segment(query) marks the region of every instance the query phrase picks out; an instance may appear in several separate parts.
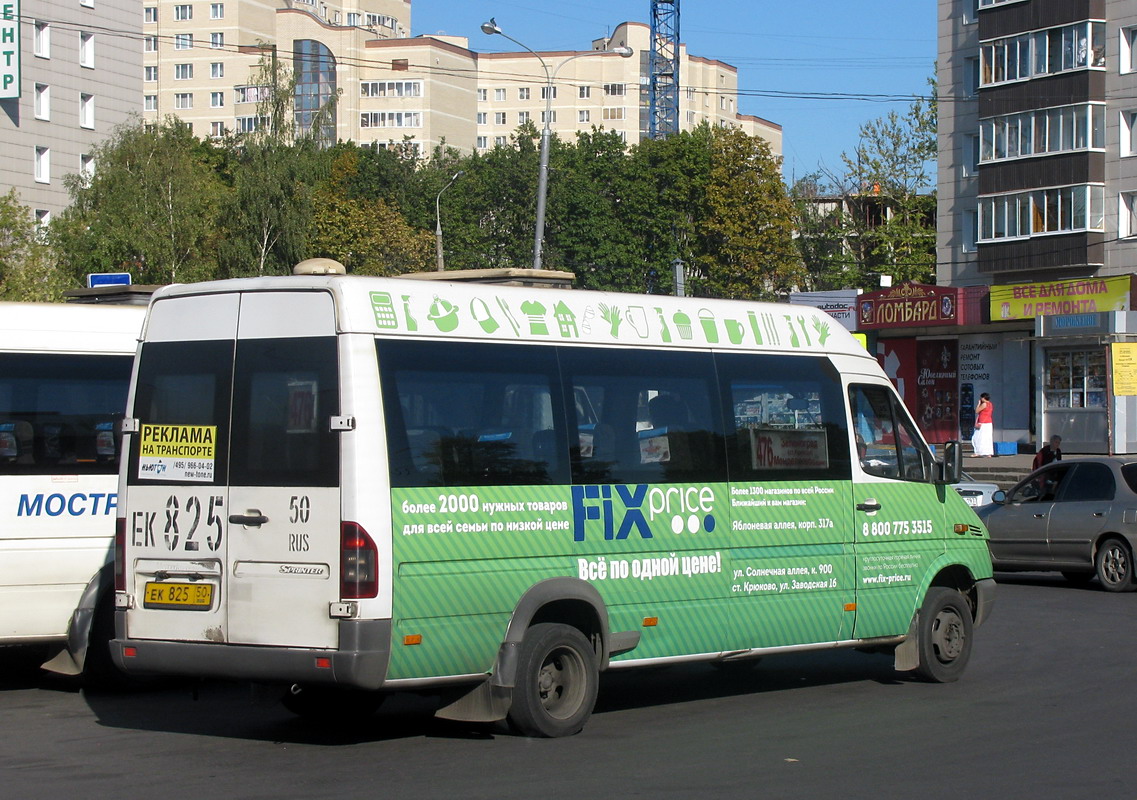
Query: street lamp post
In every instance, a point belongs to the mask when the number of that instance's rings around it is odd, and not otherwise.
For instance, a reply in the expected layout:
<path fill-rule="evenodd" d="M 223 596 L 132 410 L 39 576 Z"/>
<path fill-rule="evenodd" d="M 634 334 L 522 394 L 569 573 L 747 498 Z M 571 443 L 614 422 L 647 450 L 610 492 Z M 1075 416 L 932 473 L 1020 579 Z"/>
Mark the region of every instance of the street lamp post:
<path fill-rule="evenodd" d="M 436 255 L 437 271 L 444 271 L 443 241 L 440 211 L 440 199 L 443 193 L 460 177 L 464 174 L 464 171 L 457 171 L 436 196 L 436 229 L 435 233 L 436 243 Z"/>
<path fill-rule="evenodd" d="M 547 191 L 548 167 L 551 131 L 551 109 L 556 73 L 567 63 L 578 58 L 600 54 L 616 54 L 624 58 L 630 58 L 635 52 L 632 48 L 624 46 L 598 51 L 579 53 L 562 61 L 551 70 L 546 62 L 538 53 L 519 41 L 504 33 L 497 24 L 496 19 L 492 18 L 481 25 L 481 30 L 488 35 L 499 35 L 516 44 L 536 57 L 543 68 L 546 77 L 545 96 L 545 110 L 540 143 L 536 217 L 533 254 L 533 270 L 543 270 L 542 257 Z"/>

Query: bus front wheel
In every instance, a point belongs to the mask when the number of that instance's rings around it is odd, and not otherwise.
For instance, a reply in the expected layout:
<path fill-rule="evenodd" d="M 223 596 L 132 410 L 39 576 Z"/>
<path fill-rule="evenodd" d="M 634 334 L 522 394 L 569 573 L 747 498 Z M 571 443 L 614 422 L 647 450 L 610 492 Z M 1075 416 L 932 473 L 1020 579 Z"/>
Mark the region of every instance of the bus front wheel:
<path fill-rule="evenodd" d="M 970 656 L 972 641 L 973 624 L 970 607 L 965 599 L 958 591 L 942 587 L 932 587 L 928 591 L 919 614 L 918 631 L 918 643 L 920 659 L 918 674 L 928 681 L 945 683 L 956 681 L 962 675 Z"/>
<path fill-rule="evenodd" d="M 509 721 L 523 735 L 538 737 L 558 737 L 571 735 L 580 731 L 590 716 L 597 698 L 599 681 L 597 657 L 590 643 L 578 629 L 563 624 L 538 623 L 527 630 L 521 645 Z"/>

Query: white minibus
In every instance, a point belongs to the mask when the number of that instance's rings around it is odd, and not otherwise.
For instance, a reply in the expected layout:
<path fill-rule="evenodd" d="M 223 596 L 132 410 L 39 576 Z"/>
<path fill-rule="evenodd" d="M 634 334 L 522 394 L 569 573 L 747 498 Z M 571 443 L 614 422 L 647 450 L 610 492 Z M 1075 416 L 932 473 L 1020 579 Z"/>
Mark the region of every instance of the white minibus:
<path fill-rule="evenodd" d="M 371 710 L 388 691 L 447 692 L 441 717 L 480 721 L 506 719 L 525 735 L 558 736 L 579 732 L 592 712 L 603 670 L 694 661 L 725 663 L 818 648 L 888 649 L 899 667 L 934 681 L 955 681 L 969 660 L 973 631 L 991 609 L 994 586 L 984 527 L 950 484 L 959 478 L 959 447 L 951 443 L 938 463 L 874 358 L 827 315 L 805 306 L 335 275 L 300 275 L 167 287 L 154 294 L 136 361 L 126 420 L 116 547 L 116 662 L 129 673 L 216 676 L 280 684 L 288 707 L 300 713 Z"/>
<path fill-rule="evenodd" d="M 53 651 L 68 647 L 50 665 L 57 671 L 75 673 L 82 669 L 90 631 L 100 602 L 104 611 L 97 625 L 103 642 L 102 666 L 111 666 L 104 646 L 113 631 L 112 558 L 119 464 L 119 427 L 124 414 L 131 368 L 146 308 L 139 306 L 0 303 L 0 597 L 0 645 L 46 644 Z"/>

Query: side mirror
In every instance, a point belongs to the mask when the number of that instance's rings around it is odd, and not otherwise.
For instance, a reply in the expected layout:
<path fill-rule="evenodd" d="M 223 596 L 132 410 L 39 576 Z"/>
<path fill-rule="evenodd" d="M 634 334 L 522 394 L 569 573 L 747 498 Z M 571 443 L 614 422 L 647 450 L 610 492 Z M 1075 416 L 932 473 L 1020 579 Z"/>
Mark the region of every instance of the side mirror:
<path fill-rule="evenodd" d="M 1006 493 L 1002 490 L 998 490 L 993 493 L 992 497 L 992 501 L 997 504 L 1003 504 L 1006 499 Z"/>
<path fill-rule="evenodd" d="M 953 440 L 944 444 L 944 456 L 940 466 L 940 476 L 939 483 L 948 484 L 958 483 L 962 476 L 962 449 L 959 442 Z"/>

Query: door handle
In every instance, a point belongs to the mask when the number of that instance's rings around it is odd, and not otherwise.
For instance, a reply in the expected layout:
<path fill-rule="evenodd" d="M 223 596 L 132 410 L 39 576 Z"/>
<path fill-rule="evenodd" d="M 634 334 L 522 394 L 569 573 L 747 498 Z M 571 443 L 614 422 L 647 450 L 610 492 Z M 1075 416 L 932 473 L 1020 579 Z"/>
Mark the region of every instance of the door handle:
<path fill-rule="evenodd" d="M 1046 517 L 1046 514 L 1042 513 L 1037 513 L 1032 516 L 1037 519 L 1042 519 Z"/>
<path fill-rule="evenodd" d="M 880 503 L 874 499 L 870 499 L 856 505 L 856 510 L 860 511 L 871 512 L 880 511 L 882 507 Z"/>
<path fill-rule="evenodd" d="M 250 509 L 247 514 L 234 514 L 229 516 L 228 520 L 230 524 L 238 524 L 253 527 L 258 527 L 269 521 L 267 516 L 264 516 L 258 509 Z"/>
<path fill-rule="evenodd" d="M 1106 513 L 1099 511 L 1097 512 L 1093 512 L 1093 516 L 1096 517 L 1104 517 Z"/>

